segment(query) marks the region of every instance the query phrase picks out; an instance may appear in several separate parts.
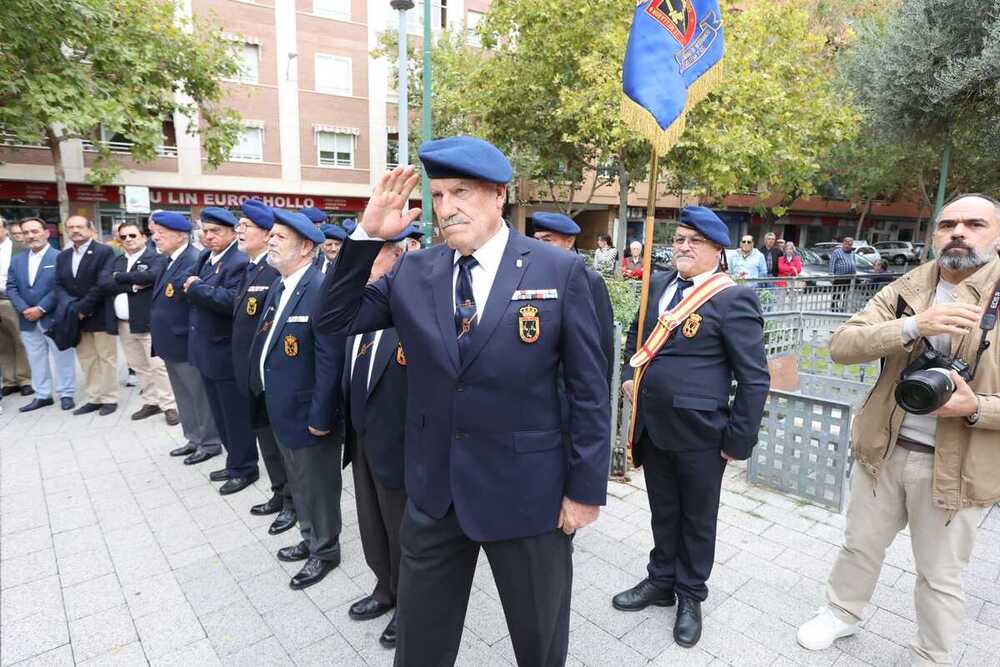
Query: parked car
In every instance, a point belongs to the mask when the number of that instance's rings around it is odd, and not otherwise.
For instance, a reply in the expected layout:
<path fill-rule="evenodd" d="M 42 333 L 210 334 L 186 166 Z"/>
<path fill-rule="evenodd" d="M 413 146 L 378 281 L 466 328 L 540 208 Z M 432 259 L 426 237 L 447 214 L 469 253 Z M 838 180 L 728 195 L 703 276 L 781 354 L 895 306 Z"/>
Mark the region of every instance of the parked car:
<path fill-rule="evenodd" d="M 830 252 L 841 244 L 838 242 L 821 242 L 813 245 L 808 249 L 824 260 L 829 260 Z"/>
<path fill-rule="evenodd" d="M 870 245 L 863 241 L 856 241 L 854 245 L 854 249 L 857 256 L 863 256 L 870 260 L 873 264 L 881 259 L 881 254 L 878 249 Z"/>
<path fill-rule="evenodd" d="M 913 243 L 906 241 L 887 241 L 876 243 L 874 246 L 888 262 L 898 265 L 904 265 L 911 262 L 919 261 L 920 254 Z"/>

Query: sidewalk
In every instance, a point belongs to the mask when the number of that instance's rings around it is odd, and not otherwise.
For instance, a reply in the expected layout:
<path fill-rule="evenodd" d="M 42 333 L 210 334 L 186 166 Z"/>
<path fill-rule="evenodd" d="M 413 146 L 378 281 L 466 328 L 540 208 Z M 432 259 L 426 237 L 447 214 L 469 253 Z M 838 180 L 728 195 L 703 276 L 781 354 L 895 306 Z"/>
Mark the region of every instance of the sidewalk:
<path fill-rule="evenodd" d="M 0 432 L 0 665 L 39 665 L 391 665 L 393 654 L 376 641 L 388 617 L 360 624 L 347 618 L 347 606 L 370 591 L 374 583 L 361 554 L 350 474 L 344 475 L 342 565 L 320 584 L 303 592 L 290 591 L 286 582 L 297 566 L 278 562 L 273 552 L 298 540 L 297 529 L 273 538 L 265 531 L 273 517 L 252 517 L 247 508 L 267 497 L 265 477 L 252 488 L 224 499 L 206 477 L 223 459 L 188 468 L 166 454 L 182 439 L 180 427 L 167 427 L 160 415 L 135 423 L 128 416 L 139 407 L 135 389 L 124 389 L 121 408 L 113 416 L 72 416 L 53 407 L 26 414 L 16 412 L 29 399 L 13 396 L 3 399 Z M 844 517 L 747 484 L 743 466 L 730 466 L 723 493 L 716 557 L 702 643 L 690 651 L 672 644 L 673 609 L 655 608 L 639 613 L 620 613 L 611 608 L 610 597 L 642 578 L 651 541 L 648 506 L 640 472 L 627 484 L 611 484 L 609 501 L 598 522 L 577 535 L 569 665 L 618 667 L 637 665 L 879 665 L 908 664 L 905 646 L 914 632 L 914 566 L 908 536 L 900 535 L 891 548 L 863 630 L 824 653 L 810 653 L 797 647 L 794 627 L 814 613 L 841 537 Z M 966 578 L 968 617 L 956 664 L 1000 666 L 1000 508 L 986 515 Z M 515 665 L 500 603 L 485 558 L 480 559 L 458 665 Z"/>

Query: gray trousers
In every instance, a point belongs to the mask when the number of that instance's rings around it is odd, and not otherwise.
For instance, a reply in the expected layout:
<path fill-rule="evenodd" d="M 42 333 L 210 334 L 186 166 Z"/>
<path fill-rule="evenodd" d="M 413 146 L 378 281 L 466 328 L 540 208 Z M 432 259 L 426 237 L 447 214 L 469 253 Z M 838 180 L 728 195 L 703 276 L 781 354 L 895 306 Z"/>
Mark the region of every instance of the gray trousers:
<path fill-rule="evenodd" d="M 340 503 L 342 487 L 341 464 L 341 445 L 328 435 L 321 445 L 303 448 L 279 447 L 285 466 L 302 537 L 309 549 L 310 556 L 324 560 L 334 560 L 340 557 L 339 535 L 342 527 Z"/>
<path fill-rule="evenodd" d="M 165 365 L 170 383 L 177 405 L 177 410 L 185 438 L 200 450 L 209 453 L 217 454 L 221 452 L 221 439 L 211 411 L 207 395 L 200 374 L 194 366 L 186 362 L 174 362 L 166 361 Z"/>

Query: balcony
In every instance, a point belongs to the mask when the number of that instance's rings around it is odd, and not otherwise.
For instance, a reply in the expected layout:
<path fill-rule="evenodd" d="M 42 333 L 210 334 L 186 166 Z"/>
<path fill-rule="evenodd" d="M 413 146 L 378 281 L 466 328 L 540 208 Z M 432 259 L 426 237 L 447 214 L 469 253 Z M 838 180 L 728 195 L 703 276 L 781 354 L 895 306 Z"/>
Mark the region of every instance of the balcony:
<path fill-rule="evenodd" d="M 113 141 L 101 141 L 83 140 L 82 144 L 84 152 L 94 153 L 99 151 L 98 146 L 105 146 L 112 154 L 131 155 L 133 144 L 129 142 Z M 162 145 L 156 146 L 156 153 L 158 157 L 169 158 L 178 158 L 178 150 L 176 146 Z"/>

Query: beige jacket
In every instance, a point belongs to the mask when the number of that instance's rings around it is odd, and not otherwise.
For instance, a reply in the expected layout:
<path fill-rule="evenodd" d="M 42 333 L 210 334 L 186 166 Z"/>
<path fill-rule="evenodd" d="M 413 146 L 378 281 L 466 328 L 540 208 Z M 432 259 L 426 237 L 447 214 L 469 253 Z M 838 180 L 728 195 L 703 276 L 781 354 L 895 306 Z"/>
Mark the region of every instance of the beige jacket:
<path fill-rule="evenodd" d="M 864 308 L 835 332 L 830 341 L 830 354 L 835 363 L 849 364 L 885 358 L 885 365 L 877 382 L 856 414 L 852 430 L 852 444 L 855 457 L 877 480 L 881 466 L 889 457 L 895 445 L 904 413 L 895 403 L 894 392 L 901 373 L 920 346 L 914 343 L 904 346 L 902 342 L 902 319 L 895 317 L 899 297 L 907 304 L 905 314 L 917 314 L 927 309 L 935 293 L 939 274 L 937 263 L 928 262 L 883 288 Z M 1000 345 L 997 326 L 988 334 L 990 346 L 983 354 L 971 387 L 980 398 L 980 418 L 971 426 L 964 418 L 939 418 L 937 430 L 934 469 L 933 496 L 935 505 L 948 510 L 989 505 L 1000 500 Z M 958 285 L 955 292 L 955 301 L 987 306 L 1000 275 L 1000 259 L 995 259 Z M 968 334 L 952 337 L 952 350 L 968 363 L 973 364 L 981 333 L 978 327 Z"/>

